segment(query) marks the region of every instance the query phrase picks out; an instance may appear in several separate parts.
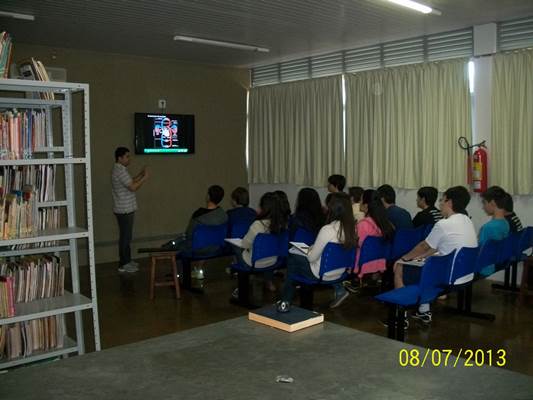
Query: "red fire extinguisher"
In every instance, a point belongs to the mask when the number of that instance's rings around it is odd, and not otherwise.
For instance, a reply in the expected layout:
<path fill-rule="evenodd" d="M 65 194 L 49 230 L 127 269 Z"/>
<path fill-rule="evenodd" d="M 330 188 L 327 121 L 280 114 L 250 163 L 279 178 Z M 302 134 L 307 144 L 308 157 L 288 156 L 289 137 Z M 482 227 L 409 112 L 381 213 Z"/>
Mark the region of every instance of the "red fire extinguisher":
<path fill-rule="evenodd" d="M 488 165 L 487 152 L 483 146 L 479 146 L 472 156 L 472 187 L 474 192 L 486 192 L 488 185 Z"/>

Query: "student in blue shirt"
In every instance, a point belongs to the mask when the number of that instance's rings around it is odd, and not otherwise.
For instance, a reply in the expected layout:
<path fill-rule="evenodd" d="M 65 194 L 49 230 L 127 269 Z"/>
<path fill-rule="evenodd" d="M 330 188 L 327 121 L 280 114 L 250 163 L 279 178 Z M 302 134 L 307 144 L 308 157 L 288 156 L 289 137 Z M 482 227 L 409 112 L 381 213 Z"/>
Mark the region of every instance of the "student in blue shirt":
<path fill-rule="evenodd" d="M 481 246 L 489 240 L 501 240 L 505 238 L 509 235 L 510 229 L 509 224 L 505 217 L 505 207 L 507 199 L 506 197 L 507 193 L 501 188 L 497 186 L 492 186 L 485 191 L 481 196 L 484 211 L 493 218 L 481 227 L 479 234 L 479 245 Z M 484 276 L 489 276 L 495 272 L 495 265 L 490 265 L 481 270 L 480 274 Z"/>
<path fill-rule="evenodd" d="M 406 210 L 395 205 L 396 195 L 394 189 L 389 185 L 385 184 L 385 185 L 380 186 L 377 190 L 382 202 L 386 209 L 388 218 L 393 225 L 394 225 L 395 229 L 412 229 L 413 225 L 410 213 Z"/>

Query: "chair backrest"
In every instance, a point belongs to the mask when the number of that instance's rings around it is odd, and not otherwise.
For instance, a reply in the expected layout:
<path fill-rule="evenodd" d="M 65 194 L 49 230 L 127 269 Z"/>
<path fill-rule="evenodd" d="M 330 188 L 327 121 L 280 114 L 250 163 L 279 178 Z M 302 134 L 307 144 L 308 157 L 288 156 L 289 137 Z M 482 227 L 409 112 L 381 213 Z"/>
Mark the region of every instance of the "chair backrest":
<path fill-rule="evenodd" d="M 263 233 L 257 234 L 253 242 L 252 265 L 255 265 L 256 261 L 266 258 L 275 257 L 286 257 L 288 254 L 288 231 L 284 231 L 281 233 L 276 235 L 267 233 Z"/>
<path fill-rule="evenodd" d="M 352 269 L 355 263 L 356 248 L 352 247 L 348 249 L 344 248 L 342 244 L 329 242 L 325 246 L 321 256 L 321 262 L 319 272 L 319 278 L 322 279 L 325 273 L 343 268 L 346 269 Z"/>
<path fill-rule="evenodd" d="M 398 229 L 395 233 L 394 238 L 392 242 L 392 249 L 390 255 L 389 260 L 395 261 L 410 251 L 419 243 L 425 238 L 424 234 L 425 230 L 425 226 L 423 226 L 413 229 Z"/>
<path fill-rule="evenodd" d="M 390 259 L 391 244 L 390 242 L 381 237 L 373 236 L 369 236 L 364 239 L 360 252 L 358 263 L 359 268 L 363 265 L 369 262 L 382 259 Z"/>
<path fill-rule="evenodd" d="M 253 221 L 249 223 L 242 221 L 238 221 L 240 222 L 232 223 L 229 227 L 228 238 L 242 238 L 245 236 L 249 229 Z"/>
<path fill-rule="evenodd" d="M 443 290 L 447 285 L 455 255 L 455 251 L 445 256 L 435 256 L 429 257 L 422 268 L 421 277 L 419 283 L 420 293 L 420 303 L 428 303 L 435 299 Z"/>
<path fill-rule="evenodd" d="M 504 240 L 487 240 L 480 248 L 478 255 L 476 259 L 476 263 L 474 271 L 475 273 L 479 273 L 482 269 L 489 266 L 498 264 L 500 259 L 500 252 L 502 251 Z"/>
<path fill-rule="evenodd" d="M 521 256 L 525 251 L 533 247 L 533 227 L 528 227 L 523 229 L 523 230 L 519 232 L 521 235 L 519 241 L 518 252 L 517 256 Z"/>
<path fill-rule="evenodd" d="M 227 232 L 227 224 L 215 225 L 209 225 L 199 224 L 195 226 L 192 235 L 192 251 L 212 247 L 220 247 L 224 246 Z"/>
<path fill-rule="evenodd" d="M 423 228 L 421 240 L 424 240 L 429 234 L 432 230 L 434 226 L 434 224 L 428 224 L 421 227 Z"/>
<path fill-rule="evenodd" d="M 296 232 L 294 234 L 294 238 L 293 236 L 292 241 L 297 242 L 302 242 L 307 244 L 308 245 L 313 245 L 316 240 L 317 235 L 314 233 L 307 230 L 303 228 L 297 228 Z"/>
<path fill-rule="evenodd" d="M 449 283 L 453 285 L 456 280 L 458 279 L 474 273 L 476 266 L 476 260 L 479 253 L 479 247 L 471 248 L 467 247 L 463 247 L 458 250 L 453 261 L 449 277 Z"/>
<path fill-rule="evenodd" d="M 497 264 L 504 265 L 508 264 L 515 260 L 515 258 L 520 239 L 520 233 L 516 232 L 511 234 L 500 241 L 498 255 L 497 260 Z"/>

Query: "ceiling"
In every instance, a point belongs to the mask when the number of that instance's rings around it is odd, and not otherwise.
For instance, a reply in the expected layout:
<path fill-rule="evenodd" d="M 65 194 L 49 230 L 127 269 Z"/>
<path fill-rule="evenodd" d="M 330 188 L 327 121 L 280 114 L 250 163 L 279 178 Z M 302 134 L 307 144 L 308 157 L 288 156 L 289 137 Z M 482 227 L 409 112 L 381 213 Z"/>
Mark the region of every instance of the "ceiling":
<path fill-rule="evenodd" d="M 0 30 L 6 29 L 12 34 L 15 42 L 128 54 L 176 59 L 211 64 L 244 67 L 268 64 L 280 61 L 386 41 L 457 29 L 483 23 L 533 15 L 533 0 L 428 0 L 424 3 L 441 10 L 442 16 L 420 14 L 382 0 L 141 0 L 1 0 L 0 10 L 35 15 L 35 21 L 26 21 L 0 17 Z M 268 54 L 173 41 L 176 34 L 249 44 L 271 48 Z"/>

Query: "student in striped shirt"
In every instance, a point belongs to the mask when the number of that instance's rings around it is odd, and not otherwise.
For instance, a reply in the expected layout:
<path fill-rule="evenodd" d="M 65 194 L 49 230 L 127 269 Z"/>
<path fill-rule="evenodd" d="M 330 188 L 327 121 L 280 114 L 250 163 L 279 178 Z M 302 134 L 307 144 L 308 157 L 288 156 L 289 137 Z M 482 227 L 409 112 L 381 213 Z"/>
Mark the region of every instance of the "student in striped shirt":
<path fill-rule="evenodd" d="M 505 195 L 503 207 L 505 211 L 505 218 L 509 225 L 511 233 L 517 232 L 522 230 L 523 228 L 522 224 L 519 218 L 514 211 L 514 205 L 512 196 L 508 193 L 505 193 Z"/>
<path fill-rule="evenodd" d="M 422 209 L 413 219 L 413 225 L 415 228 L 426 225 L 433 225 L 442 218 L 441 212 L 435 207 L 435 203 L 438 197 L 438 192 L 436 188 L 432 187 L 421 187 L 417 193 L 417 207 Z"/>

